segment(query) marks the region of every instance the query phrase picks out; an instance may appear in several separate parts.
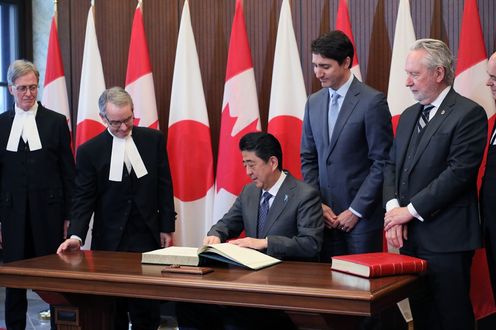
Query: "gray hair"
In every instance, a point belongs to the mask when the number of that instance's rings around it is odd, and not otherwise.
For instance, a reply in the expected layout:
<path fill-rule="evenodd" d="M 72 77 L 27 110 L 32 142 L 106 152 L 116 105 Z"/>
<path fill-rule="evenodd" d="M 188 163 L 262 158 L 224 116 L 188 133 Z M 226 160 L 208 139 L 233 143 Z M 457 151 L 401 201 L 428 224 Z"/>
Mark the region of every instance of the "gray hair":
<path fill-rule="evenodd" d="M 453 69 L 454 59 L 452 53 L 447 45 L 443 42 L 439 40 L 433 39 L 418 39 L 410 48 L 410 50 L 424 50 L 427 54 L 424 59 L 424 63 L 431 69 L 435 69 L 437 67 L 443 67 L 445 70 L 444 82 L 449 86 L 453 84 L 454 80 L 454 67 Z"/>
<path fill-rule="evenodd" d="M 39 72 L 36 67 L 32 62 L 26 60 L 20 59 L 15 61 L 11 63 L 8 69 L 7 76 L 8 85 L 14 85 L 14 82 L 20 77 L 33 72 L 37 78 L 37 82 L 39 82 Z"/>
<path fill-rule="evenodd" d="M 99 98 L 98 102 L 100 115 L 104 116 L 106 113 L 106 106 L 109 102 L 118 107 L 122 107 L 130 105 L 132 110 L 134 109 L 133 101 L 131 97 L 126 90 L 121 87 L 113 87 L 104 91 Z"/>

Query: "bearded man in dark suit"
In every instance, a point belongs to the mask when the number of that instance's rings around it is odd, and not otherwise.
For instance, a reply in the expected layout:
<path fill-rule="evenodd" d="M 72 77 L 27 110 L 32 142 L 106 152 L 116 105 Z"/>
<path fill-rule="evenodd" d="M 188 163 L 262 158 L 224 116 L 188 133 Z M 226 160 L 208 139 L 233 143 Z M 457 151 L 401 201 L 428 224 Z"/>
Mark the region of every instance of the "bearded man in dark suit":
<path fill-rule="evenodd" d="M 427 259 L 426 290 L 412 299 L 412 309 L 416 329 L 473 329 L 475 322 L 469 295 L 471 262 L 475 249 L 481 245 L 477 191 L 477 176 L 487 138 L 487 119 L 484 109 L 476 103 L 456 93 L 451 86 L 454 80 L 453 59 L 450 49 L 442 41 L 431 39 L 420 39 L 413 44 L 407 57 L 405 68 L 407 75 L 406 86 L 409 87 L 418 103 L 406 109 L 400 117 L 396 135 L 384 173 L 384 199 L 386 210 L 384 228 L 388 242 L 399 248 L 401 253 Z"/>
<path fill-rule="evenodd" d="M 73 216 L 68 232 L 69 237 L 58 249 L 58 253 L 79 249 L 86 236 L 91 216 L 94 211 L 94 219 L 91 249 L 96 250 L 142 252 L 169 246 L 172 242 L 172 234 L 175 228 L 175 217 L 171 176 L 166 152 L 164 135 L 160 131 L 142 127 L 133 127 L 133 103 L 129 94 L 121 87 L 113 87 L 103 92 L 99 99 L 100 117 L 109 126 L 107 130 L 79 147 L 76 160 L 76 179 L 72 212 Z M 117 299 L 117 311 L 114 321 L 114 329 L 127 329 L 128 325 L 127 310 L 134 329 L 145 329 L 156 330 L 160 321 L 160 306 L 158 301 L 138 299 Z"/>
<path fill-rule="evenodd" d="M 64 240 L 64 220 L 69 220 L 70 205 L 74 175 L 74 159 L 71 149 L 71 138 L 65 116 L 47 109 L 36 102 L 38 90 L 39 73 L 33 63 L 23 60 L 17 60 L 10 65 L 7 75 L 9 92 L 13 95 L 15 103 L 12 108 L 0 115 L 0 208 L 1 234 L 4 262 L 8 262 L 55 253 L 57 246 Z M 8 329 L 25 329 L 27 305 L 26 290 L 6 288 L 5 318 Z"/>

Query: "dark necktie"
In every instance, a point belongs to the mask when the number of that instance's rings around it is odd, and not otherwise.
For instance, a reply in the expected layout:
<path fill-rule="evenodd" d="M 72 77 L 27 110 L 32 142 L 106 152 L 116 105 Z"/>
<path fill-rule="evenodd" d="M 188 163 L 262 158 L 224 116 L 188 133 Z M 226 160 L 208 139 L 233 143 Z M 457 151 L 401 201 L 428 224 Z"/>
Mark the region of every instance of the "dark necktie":
<path fill-rule="evenodd" d="M 269 209 L 269 201 L 272 196 L 269 192 L 268 193 L 267 191 L 263 193 L 262 198 L 262 202 L 259 207 L 258 220 L 258 233 L 260 234 L 262 231 L 264 227 L 268 213 Z"/>
<path fill-rule="evenodd" d="M 493 133 L 493 134 L 490 141 L 490 145 L 494 145 L 495 144 L 496 136 L 496 129 Z"/>
<path fill-rule="evenodd" d="M 430 112 L 434 107 L 435 106 L 428 104 L 430 105 L 425 105 L 423 109 L 419 118 L 417 128 L 418 128 L 418 132 L 421 132 L 424 127 L 428 124 L 429 120 L 429 116 Z"/>
<path fill-rule="evenodd" d="M 329 107 L 328 119 L 329 133 L 329 142 L 333 141 L 332 140 L 332 136 L 339 112 L 339 107 L 338 100 L 340 96 L 337 92 L 332 92 Z"/>

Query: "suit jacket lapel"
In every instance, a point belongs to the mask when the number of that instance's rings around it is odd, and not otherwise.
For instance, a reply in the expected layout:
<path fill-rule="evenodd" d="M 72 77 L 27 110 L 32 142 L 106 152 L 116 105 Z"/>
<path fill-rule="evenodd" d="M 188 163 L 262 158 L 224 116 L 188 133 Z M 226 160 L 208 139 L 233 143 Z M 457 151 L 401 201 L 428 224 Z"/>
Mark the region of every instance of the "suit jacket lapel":
<path fill-rule="evenodd" d="M 360 84 L 356 78 L 354 78 L 347 93 L 344 99 L 341 107 L 339 113 L 333 132 L 332 139 L 329 149 L 329 154 L 331 153 L 335 146 L 341 132 L 349 118 L 351 114 L 354 110 L 357 104 L 359 99 L 360 89 Z"/>
<path fill-rule="evenodd" d="M 287 176 L 280 188 L 276 196 L 272 205 L 269 210 L 265 225 L 263 229 L 262 233 L 259 233 L 259 237 L 265 237 L 270 230 L 272 226 L 276 223 L 279 217 L 284 209 L 286 205 L 290 201 L 294 194 L 294 189 L 297 187 L 292 177 L 289 173 L 286 173 Z"/>
<path fill-rule="evenodd" d="M 428 144 L 430 140 L 433 135 L 440 127 L 444 121 L 448 116 L 452 110 L 453 105 L 455 100 L 454 99 L 455 95 L 452 88 L 436 112 L 435 116 L 430 120 L 428 125 L 424 129 L 424 131 L 418 143 L 417 149 L 415 153 L 414 158 L 412 165 L 413 167 L 417 163 Z"/>
<path fill-rule="evenodd" d="M 39 103 L 35 119 L 35 121 L 38 129 L 39 131 L 41 126 L 42 128 L 44 121 L 44 119 L 46 112 L 45 108 Z M 41 133 L 40 135 L 40 140 L 41 138 Z"/>
<path fill-rule="evenodd" d="M 421 111 L 423 107 L 421 104 L 417 103 L 412 111 L 405 111 L 401 116 L 400 127 L 398 127 L 396 134 L 396 138 L 398 146 L 397 159 L 396 163 L 400 168 L 403 167 L 403 163 L 414 131 L 417 127 L 418 118 Z"/>
<path fill-rule="evenodd" d="M 328 123 L 329 101 L 329 93 L 328 88 L 324 88 L 326 89 L 322 89 L 319 96 L 319 100 L 317 105 L 317 109 L 321 109 L 321 111 L 318 111 L 319 119 L 324 138 L 323 140 L 325 144 L 329 145 L 329 128 Z"/>
<path fill-rule="evenodd" d="M 251 237 L 257 237 L 258 217 L 258 213 L 262 190 L 257 188 L 251 191 L 243 202 L 246 200 L 246 205 L 242 205 L 244 209 L 246 207 L 247 211 L 248 219 L 255 219 L 252 221 L 249 220 L 244 222 L 245 228 L 246 236 Z M 260 234 L 259 237 L 263 237 Z"/>

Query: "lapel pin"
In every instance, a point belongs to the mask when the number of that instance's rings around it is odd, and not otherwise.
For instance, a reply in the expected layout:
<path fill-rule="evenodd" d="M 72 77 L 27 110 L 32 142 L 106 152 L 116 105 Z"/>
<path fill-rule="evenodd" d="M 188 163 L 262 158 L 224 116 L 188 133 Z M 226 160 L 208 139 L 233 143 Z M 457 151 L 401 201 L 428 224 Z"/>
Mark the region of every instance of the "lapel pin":
<path fill-rule="evenodd" d="M 287 193 L 284 197 L 284 201 L 285 203 L 288 201 L 288 197 Z"/>
<path fill-rule="evenodd" d="M 444 109 L 441 111 L 441 115 L 444 115 L 446 112 Z"/>

